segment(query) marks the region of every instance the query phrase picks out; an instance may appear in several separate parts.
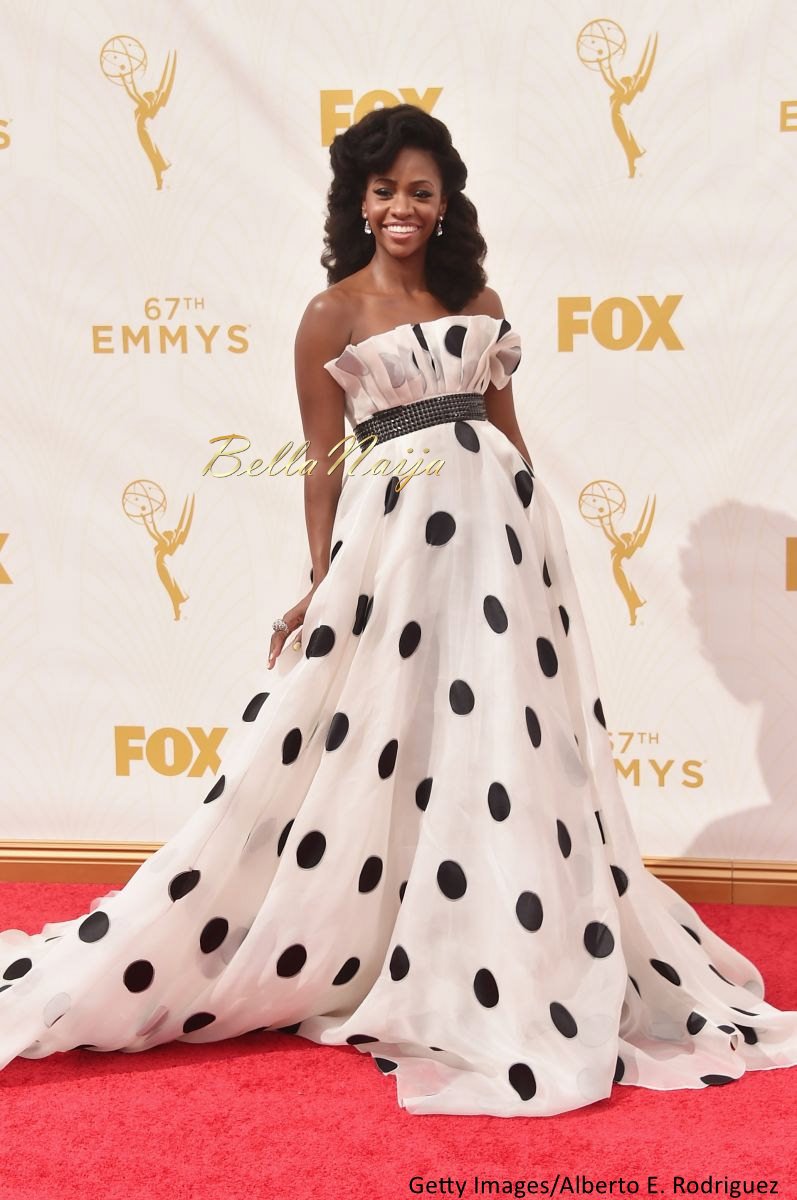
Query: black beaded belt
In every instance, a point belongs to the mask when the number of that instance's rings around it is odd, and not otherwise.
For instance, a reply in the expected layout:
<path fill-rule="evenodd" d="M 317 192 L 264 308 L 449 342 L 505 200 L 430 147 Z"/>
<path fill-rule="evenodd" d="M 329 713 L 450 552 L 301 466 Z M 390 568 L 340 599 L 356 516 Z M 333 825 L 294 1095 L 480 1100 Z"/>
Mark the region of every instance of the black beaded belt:
<path fill-rule="evenodd" d="M 487 420 L 486 406 L 481 392 L 444 394 L 428 397 L 408 404 L 392 406 L 379 411 L 356 426 L 352 431 L 358 444 L 365 438 L 375 435 L 377 443 L 432 425 L 459 420 Z"/>

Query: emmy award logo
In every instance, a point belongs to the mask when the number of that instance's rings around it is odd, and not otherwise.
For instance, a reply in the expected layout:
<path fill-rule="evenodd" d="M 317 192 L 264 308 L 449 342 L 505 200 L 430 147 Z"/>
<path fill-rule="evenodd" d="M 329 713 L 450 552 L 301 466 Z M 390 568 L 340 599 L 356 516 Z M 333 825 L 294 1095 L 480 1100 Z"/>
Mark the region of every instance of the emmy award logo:
<path fill-rule="evenodd" d="M 577 52 L 581 63 L 591 70 L 599 70 L 610 92 L 609 100 L 612 126 L 623 148 L 629 168 L 629 177 L 636 175 L 636 160 L 646 152 L 637 142 L 625 123 L 622 111 L 623 106 L 628 106 L 645 87 L 650 76 L 657 48 L 657 34 L 652 41 L 648 38 L 638 67 L 634 75 L 621 75 L 618 80 L 612 66 L 612 61 L 623 57 L 626 50 L 626 38 L 624 32 L 616 22 L 604 18 L 591 21 L 582 28 L 577 39 Z"/>
<path fill-rule="evenodd" d="M 655 511 L 655 496 L 648 512 L 649 500 L 646 500 L 642 513 L 633 533 L 617 533 L 614 522 L 615 517 L 624 513 L 626 509 L 626 499 L 622 489 L 611 481 L 599 480 L 586 484 L 579 496 L 579 512 L 588 524 L 600 526 L 611 547 L 612 574 L 627 604 L 631 626 L 636 624 L 637 611 L 646 601 L 641 599 L 635 588 L 625 575 L 624 564 L 646 541 L 650 531 Z"/>
<path fill-rule="evenodd" d="M 189 597 L 181 589 L 169 571 L 166 558 L 174 553 L 185 541 L 191 526 L 194 509 L 194 495 L 185 501 L 177 526 L 174 530 L 158 529 L 155 518 L 160 514 L 164 514 L 167 506 L 163 489 L 156 483 L 149 480 L 137 480 L 127 485 L 122 496 L 122 506 L 125 513 L 132 521 L 143 524 L 154 543 L 154 553 L 157 573 L 171 599 L 175 620 L 180 620 L 180 607 Z"/>
<path fill-rule="evenodd" d="M 0 562 L 0 584 L 9 584 L 13 581 L 10 576 L 2 564 Z M 0 533 L 0 550 L 2 549 L 8 536 L 8 533 Z"/>
<path fill-rule="evenodd" d="M 171 165 L 162 154 L 150 135 L 147 124 L 168 101 L 173 84 L 176 64 L 176 52 L 170 52 L 167 56 L 160 82 L 156 90 L 140 92 L 135 81 L 135 73 L 143 74 L 147 66 L 146 50 L 136 38 L 126 35 L 111 37 L 103 46 L 100 52 L 100 66 L 105 77 L 116 85 L 123 86 L 135 105 L 134 116 L 138 138 L 149 160 L 155 175 L 157 190 L 161 190 L 163 173 Z"/>

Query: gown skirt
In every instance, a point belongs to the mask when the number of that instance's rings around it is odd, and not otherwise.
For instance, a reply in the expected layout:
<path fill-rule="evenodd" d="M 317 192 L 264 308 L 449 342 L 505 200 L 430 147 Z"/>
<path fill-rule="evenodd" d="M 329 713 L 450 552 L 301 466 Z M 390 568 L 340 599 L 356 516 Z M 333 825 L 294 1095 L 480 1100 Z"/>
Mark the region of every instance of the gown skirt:
<path fill-rule="evenodd" d="M 333 527 L 330 567 L 308 606 L 298 655 L 288 639 L 274 672 L 264 670 L 263 690 L 242 699 L 219 775 L 204 787 L 190 818 L 123 886 L 95 898 L 86 914 L 28 933 L 0 932 L 0 1064 L 73 1050 L 140 1052 L 169 1041 L 210 1042 L 257 1031 L 284 1030 L 321 1044 L 351 1046 L 394 1079 L 398 1104 L 412 1113 L 550 1116 L 607 1098 L 615 1083 L 662 1091 L 730 1084 L 746 1072 L 797 1065 L 797 1014 L 768 1004 L 759 968 L 707 927 L 690 904 L 645 868 L 620 789 L 588 637 L 559 515 L 542 479 L 495 424 L 475 419 L 443 422 L 381 442 L 344 481 Z M 520 338 L 505 319 L 475 314 L 404 325 L 349 346 L 326 367 L 344 390 L 350 423 L 426 397 L 504 387 L 520 361 Z M 397 490 L 396 463 L 443 462 L 437 473 L 410 478 Z"/>

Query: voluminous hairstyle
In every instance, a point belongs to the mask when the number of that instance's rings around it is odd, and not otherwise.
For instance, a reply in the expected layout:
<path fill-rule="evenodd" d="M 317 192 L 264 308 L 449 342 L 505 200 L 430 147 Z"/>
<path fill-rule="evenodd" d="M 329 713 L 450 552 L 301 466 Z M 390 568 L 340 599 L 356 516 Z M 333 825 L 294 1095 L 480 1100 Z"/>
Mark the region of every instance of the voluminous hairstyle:
<path fill-rule="evenodd" d="M 426 151 L 435 159 L 441 175 L 443 194 L 447 201 L 441 237 L 433 233 L 426 243 L 426 287 L 450 311 L 457 313 L 486 286 L 487 277 L 481 265 L 488 249 L 479 229 L 476 208 L 463 191 L 468 170 L 454 147 L 447 125 L 415 105 L 405 103 L 373 110 L 331 141 L 330 156 L 333 178 L 328 193 L 328 211 L 321 264 L 327 271 L 328 285 L 340 281 L 366 265 L 375 254 L 375 238 L 365 233 L 361 205 L 368 174 L 386 172 L 402 148 L 410 146 Z"/>

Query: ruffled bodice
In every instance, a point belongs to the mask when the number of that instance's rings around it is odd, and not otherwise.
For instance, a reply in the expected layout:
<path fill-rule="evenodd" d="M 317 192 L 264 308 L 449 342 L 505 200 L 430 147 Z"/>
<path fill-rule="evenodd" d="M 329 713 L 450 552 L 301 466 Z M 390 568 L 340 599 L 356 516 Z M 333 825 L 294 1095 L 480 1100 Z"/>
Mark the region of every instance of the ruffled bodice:
<path fill-rule="evenodd" d="M 352 427 L 383 409 L 446 393 L 475 392 L 483 394 L 491 382 L 499 389 L 505 386 L 521 359 L 520 338 L 506 319 L 483 314 L 446 315 L 427 321 L 402 324 L 347 346 L 337 358 L 323 365 L 345 392 L 345 413 Z"/>

